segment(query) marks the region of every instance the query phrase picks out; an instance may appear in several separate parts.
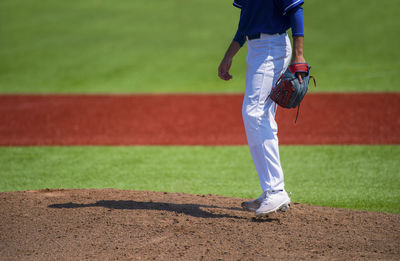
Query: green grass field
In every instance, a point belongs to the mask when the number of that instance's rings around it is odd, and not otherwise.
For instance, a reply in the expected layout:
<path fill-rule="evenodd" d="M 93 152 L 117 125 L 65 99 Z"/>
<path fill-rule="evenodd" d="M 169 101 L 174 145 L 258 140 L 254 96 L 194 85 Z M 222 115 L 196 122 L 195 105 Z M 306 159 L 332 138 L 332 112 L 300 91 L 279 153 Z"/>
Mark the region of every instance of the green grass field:
<path fill-rule="evenodd" d="M 216 75 L 217 66 L 234 34 L 238 23 L 239 10 L 232 6 L 232 0 L 210 0 L 170 1 L 152 0 L 144 2 L 138 1 L 73 0 L 67 1 L 1 0 L 0 8 L 0 93 L 72 93 L 191 92 L 243 92 L 245 57 L 246 50 L 242 50 L 235 60 L 232 70 L 235 79 L 228 83 L 219 80 Z M 400 64 L 400 51 L 396 45 L 400 39 L 398 32 L 400 5 L 394 0 L 370 1 L 351 1 L 341 0 L 333 1 L 307 0 L 305 6 L 305 56 L 312 66 L 312 70 L 318 81 L 318 88 L 314 91 L 400 91 L 400 85 L 396 83 L 397 68 Z"/>
<path fill-rule="evenodd" d="M 194 146 L 192 147 L 58 147 L 0 148 L 0 191 L 27 190 L 49 188 L 113 188 L 135 190 L 148 190 L 222 195 L 238 197 L 256 197 L 261 193 L 256 173 L 247 146 L 219 147 L 206 147 Z M 287 190 L 292 192 L 292 201 L 328 206 L 396 213 L 400 213 L 400 172 L 398 166 L 400 155 L 400 146 L 281 146 L 281 156 L 285 174 Z"/>

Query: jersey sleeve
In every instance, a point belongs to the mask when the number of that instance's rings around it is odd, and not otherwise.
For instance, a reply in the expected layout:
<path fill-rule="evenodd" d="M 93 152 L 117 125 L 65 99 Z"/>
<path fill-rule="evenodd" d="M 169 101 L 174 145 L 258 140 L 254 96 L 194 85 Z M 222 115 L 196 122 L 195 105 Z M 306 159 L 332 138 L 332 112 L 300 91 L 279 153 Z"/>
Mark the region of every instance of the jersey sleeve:
<path fill-rule="evenodd" d="M 304 28 L 303 15 L 303 11 L 301 6 L 298 6 L 293 9 L 292 8 L 288 14 L 292 31 L 292 36 L 303 36 L 304 38 Z"/>
<path fill-rule="evenodd" d="M 234 40 L 239 43 L 241 47 L 243 46 L 246 41 L 246 37 L 244 33 L 239 30 L 238 29 L 235 35 L 233 40 Z"/>
<path fill-rule="evenodd" d="M 241 46 L 243 46 L 246 41 L 246 37 L 245 33 L 241 30 L 241 24 L 243 21 L 244 13 L 245 13 L 244 9 L 241 9 L 239 22 L 237 30 L 233 40 L 237 41 L 240 45 Z"/>
<path fill-rule="evenodd" d="M 238 8 L 242 9 L 244 4 L 243 1 L 244 0 L 234 0 L 233 5 L 234 6 Z"/>
<path fill-rule="evenodd" d="M 283 15 L 286 15 L 288 12 L 296 7 L 301 5 L 305 3 L 304 2 L 303 0 L 276 0 L 277 3 Z"/>

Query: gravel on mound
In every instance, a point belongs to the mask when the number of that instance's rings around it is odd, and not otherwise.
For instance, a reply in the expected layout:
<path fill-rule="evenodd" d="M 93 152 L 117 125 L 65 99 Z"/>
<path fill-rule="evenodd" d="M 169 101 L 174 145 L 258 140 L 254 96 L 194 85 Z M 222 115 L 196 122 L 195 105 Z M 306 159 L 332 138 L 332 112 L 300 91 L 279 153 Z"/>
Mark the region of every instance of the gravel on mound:
<path fill-rule="evenodd" d="M 180 193 L 108 190 L 48 190 L 0 193 L 0 255 L 1 259 L 30 259 L 39 260 L 80 259 L 193 260 L 286 260 L 315 258 L 320 259 L 365 259 L 376 260 L 381 259 L 400 260 L 400 215 L 322 207 L 293 203 L 289 212 L 284 213 L 280 212 L 263 219 L 254 219 L 253 213 L 244 211 L 240 208 L 241 199 L 210 195 L 191 195 Z"/>

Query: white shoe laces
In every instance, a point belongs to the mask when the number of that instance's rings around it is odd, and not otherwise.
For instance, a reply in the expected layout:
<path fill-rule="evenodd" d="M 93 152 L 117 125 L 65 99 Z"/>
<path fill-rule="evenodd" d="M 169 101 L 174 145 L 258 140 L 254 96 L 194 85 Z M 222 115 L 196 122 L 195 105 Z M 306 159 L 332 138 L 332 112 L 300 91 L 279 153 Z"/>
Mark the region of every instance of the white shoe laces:
<path fill-rule="evenodd" d="M 262 201 L 261 205 L 265 205 L 269 203 L 271 200 L 270 196 L 272 193 L 272 191 L 265 191 L 263 195 L 264 197 L 263 201 Z"/>

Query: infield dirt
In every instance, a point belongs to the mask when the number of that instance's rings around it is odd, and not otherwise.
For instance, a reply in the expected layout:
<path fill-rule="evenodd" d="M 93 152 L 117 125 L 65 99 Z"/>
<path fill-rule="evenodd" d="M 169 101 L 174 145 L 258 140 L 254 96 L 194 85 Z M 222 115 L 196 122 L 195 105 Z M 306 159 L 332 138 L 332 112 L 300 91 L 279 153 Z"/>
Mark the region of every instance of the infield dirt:
<path fill-rule="evenodd" d="M 124 259 L 139 260 L 295 260 L 308 259 L 337 260 L 400 260 L 400 215 L 321 207 L 292 203 L 291 209 L 285 213 L 276 213 L 265 219 L 255 219 L 252 213 L 241 210 L 240 205 L 242 199 L 208 195 L 193 195 L 174 193 L 127 191 L 109 189 L 105 190 L 49 190 L 0 193 L 0 228 L 0 255 L 3 260 L 81 260 L 85 259 L 108 260 Z"/>

